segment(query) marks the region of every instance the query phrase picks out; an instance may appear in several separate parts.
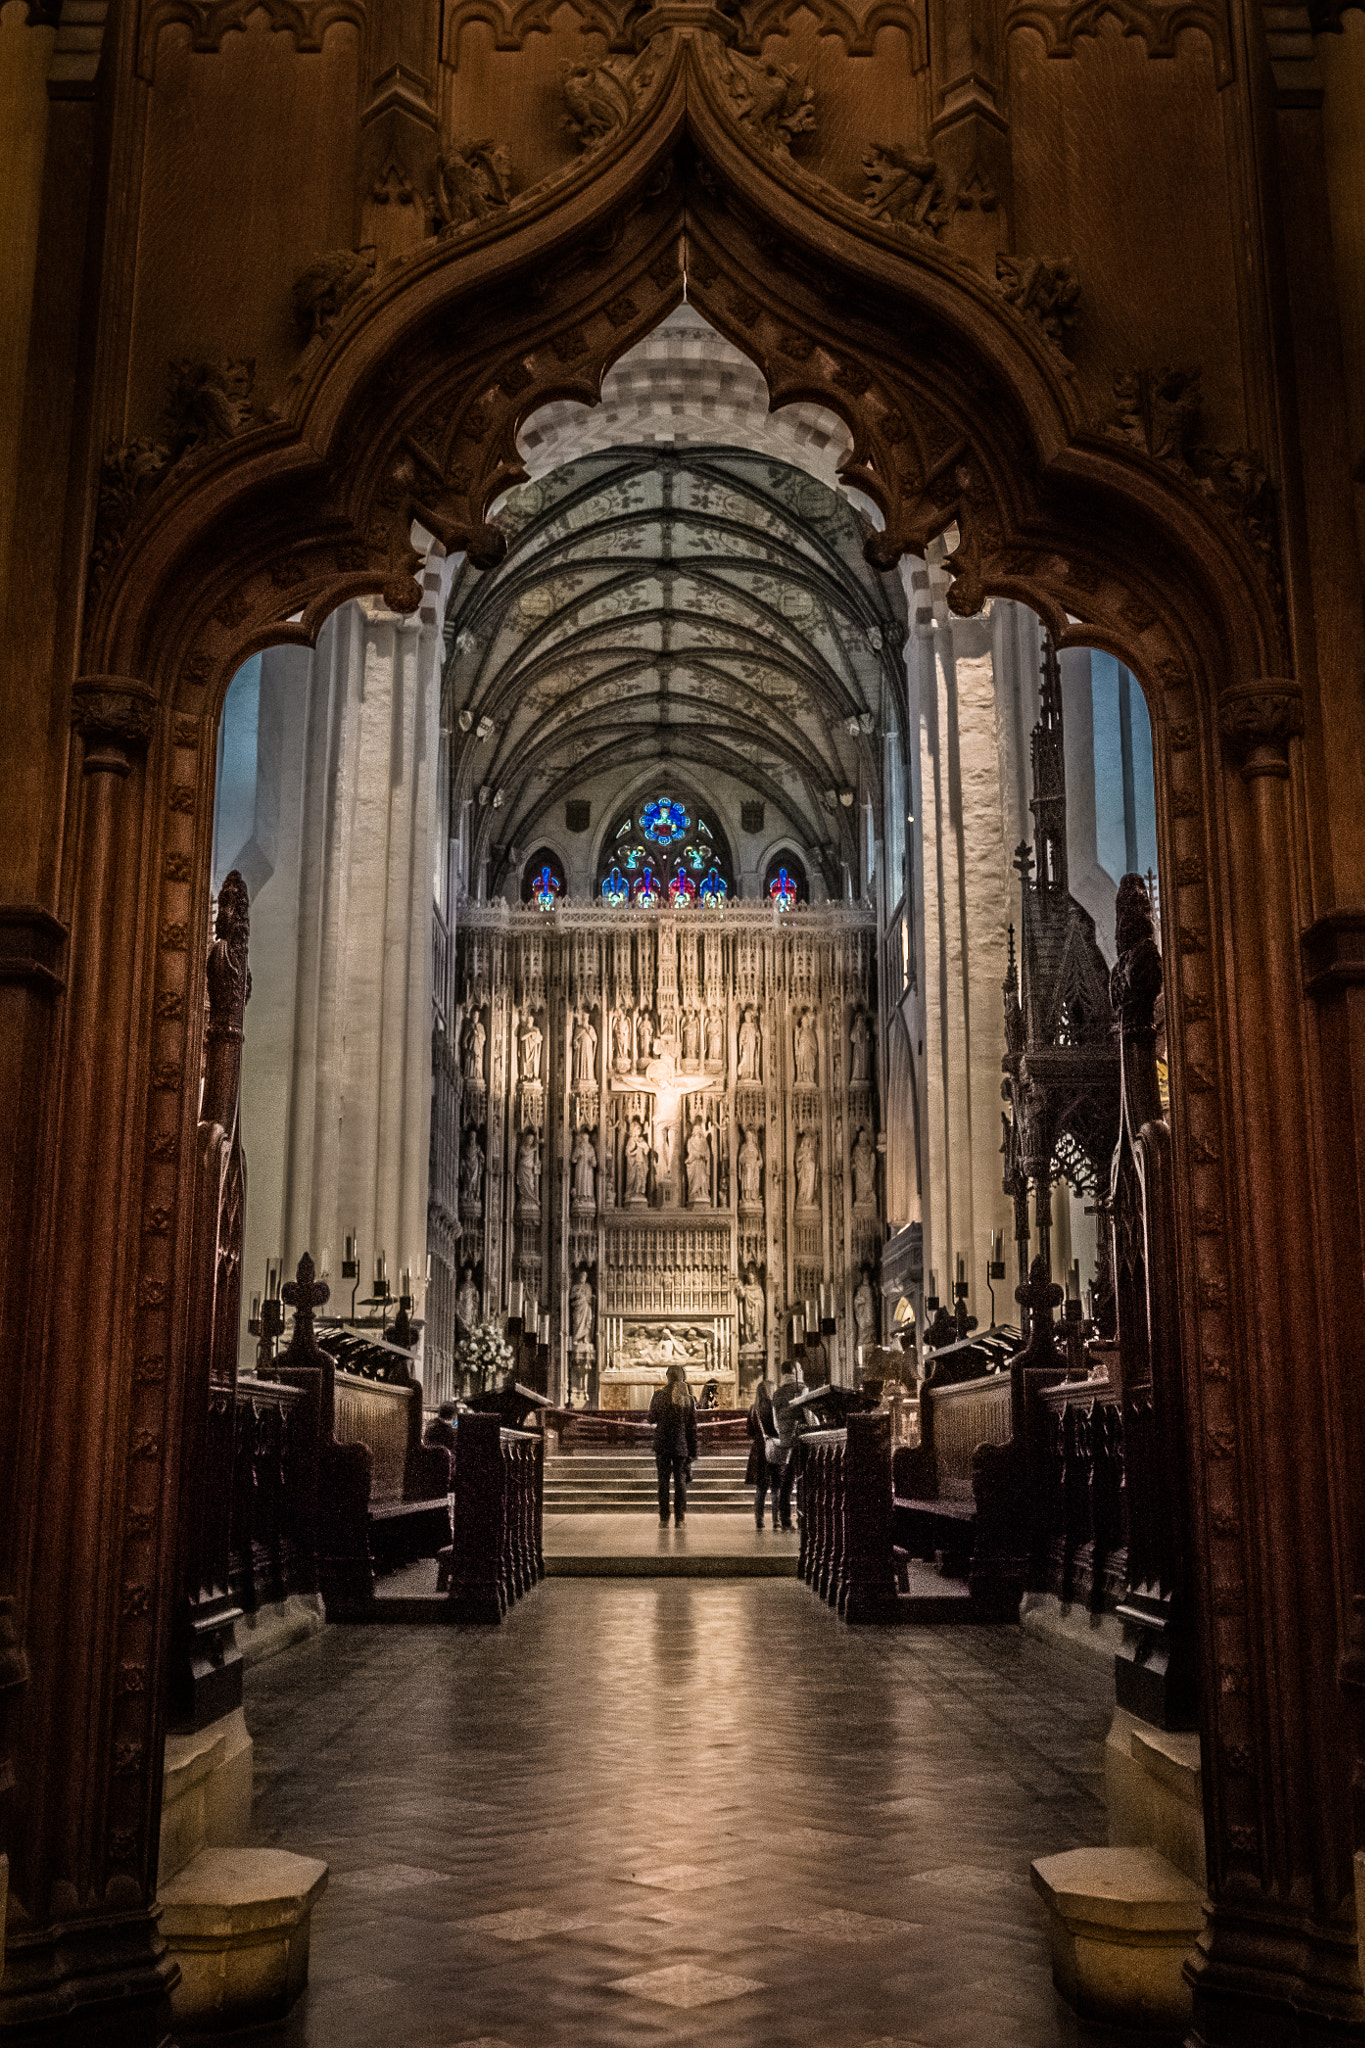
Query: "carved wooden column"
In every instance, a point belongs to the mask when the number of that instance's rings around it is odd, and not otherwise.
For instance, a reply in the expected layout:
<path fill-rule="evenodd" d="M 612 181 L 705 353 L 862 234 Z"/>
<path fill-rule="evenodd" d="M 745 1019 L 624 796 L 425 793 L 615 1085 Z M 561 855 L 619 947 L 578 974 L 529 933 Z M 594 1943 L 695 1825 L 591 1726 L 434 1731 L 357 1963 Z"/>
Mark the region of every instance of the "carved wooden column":
<path fill-rule="evenodd" d="M 1339 1612 L 1337 1515 L 1347 1484 L 1340 1419 L 1333 1407 L 1317 1295 L 1319 1217 L 1298 950 L 1300 924 L 1296 794 L 1289 763 L 1304 722 L 1298 685 L 1272 677 L 1225 693 L 1220 701 L 1233 893 L 1228 941 L 1235 963 L 1232 1060 L 1243 1149 L 1228 1217 L 1242 1237 L 1231 1268 L 1245 1277 L 1240 1302 L 1220 1277 L 1218 1247 L 1202 1252 L 1197 1307 L 1228 1316 L 1231 1358 L 1202 1357 L 1204 1436 L 1197 1489 L 1205 1573 L 1203 1737 L 1211 1911 L 1191 1972 L 1195 1986 L 1194 2041 L 1217 2048 L 1271 2036 L 1293 2042 L 1357 2036 L 1365 2021 L 1356 1951 L 1345 1716 L 1336 1680 Z M 1173 1049 L 1173 1087 L 1199 1086 L 1196 1062 Z"/>
<path fill-rule="evenodd" d="M 1365 1470 L 1365 1382 L 1359 1366 L 1358 1337 L 1365 1306 L 1365 908 L 1329 911 L 1303 935 L 1305 986 L 1316 1003 L 1322 1098 L 1332 1111 L 1325 1132 L 1325 1178 L 1336 1195 L 1325 1247 L 1335 1279 L 1327 1300 L 1334 1319 L 1335 1397 L 1340 1407 L 1348 1467 L 1356 1476 Z M 1344 1503 L 1348 1516 L 1346 1557 L 1350 1567 L 1350 1608 L 1338 1671 L 1351 1723 L 1353 1841 L 1356 1848 L 1358 1936 L 1365 1868 L 1365 1508 L 1358 1485 L 1349 1488 Z"/>
<path fill-rule="evenodd" d="M 31 1677 L 18 1717 L 10 1935 L 0 1996 L 0 2027 L 50 2028 L 50 2039 L 136 2044 L 160 2041 L 169 1966 L 151 1903 L 155 1877 L 157 1772 L 171 1541 L 161 1509 L 166 1389 L 165 1360 L 150 1361 L 134 1386 L 129 1343 L 137 1229 L 137 1083 L 132 1049 L 144 1033 L 139 992 L 148 972 L 138 941 L 143 918 L 144 759 L 156 718 L 152 692 L 132 678 L 94 675 L 75 685 L 73 721 L 81 742 L 80 773 L 69 808 L 73 875 L 70 979 L 62 1046 L 63 1076 L 51 1182 L 55 1253 L 47 1295 L 33 1310 L 45 1322 L 42 1392 L 19 1489 L 35 1513 L 25 1629 Z M 141 1221 L 143 1231 L 169 1228 L 160 1212 Z"/>

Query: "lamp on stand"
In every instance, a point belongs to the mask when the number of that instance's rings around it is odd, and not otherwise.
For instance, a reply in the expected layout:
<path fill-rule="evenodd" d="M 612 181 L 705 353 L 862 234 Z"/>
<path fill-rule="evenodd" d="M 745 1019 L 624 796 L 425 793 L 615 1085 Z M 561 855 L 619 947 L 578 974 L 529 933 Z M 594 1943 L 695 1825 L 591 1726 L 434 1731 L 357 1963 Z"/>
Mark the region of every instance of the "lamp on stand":
<path fill-rule="evenodd" d="M 358 1235 L 354 1229 L 346 1235 L 344 1254 L 341 1270 L 342 1279 L 353 1281 L 350 1320 L 353 1325 L 356 1320 L 356 1298 L 358 1291 L 360 1265 L 358 1251 Z"/>
<path fill-rule="evenodd" d="M 991 1249 L 987 1269 L 988 1290 L 991 1298 L 991 1329 L 997 1328 L 997 1321 L 993 1282 L 1005 1280 L 1006 1268 L 1004 1257 L 1004 1241 L 1003 1232 L 992 1230 L 991 1235 Z"/>

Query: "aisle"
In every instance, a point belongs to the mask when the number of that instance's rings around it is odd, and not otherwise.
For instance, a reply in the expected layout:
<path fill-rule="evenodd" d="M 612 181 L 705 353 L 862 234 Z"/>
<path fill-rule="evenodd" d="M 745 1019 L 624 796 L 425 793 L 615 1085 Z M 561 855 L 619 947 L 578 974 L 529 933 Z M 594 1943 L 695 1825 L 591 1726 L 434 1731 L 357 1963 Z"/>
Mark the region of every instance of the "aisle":
<path fill-rule="evenodd" d="M 1008 1628 L 851 1631 L 795 1582 L 571 1581 L 544 1583 L 496 1630 L 338 1627 L 248 1675 L 247 1717 L 256 1739 L 260 1839 L 329 1860 L 331 1880 L 314 1918 L 311 1989 L 286 2026 L 263 2038 L 305 2048 L 653 2048 L 653 2043 L 740 2048 L 1056 2048 L 1084 2039 L 1051 1990 L 1040 1912 L 1027 1878 L 1030 1857 L 1103 1838 L 1100 1765 L 1112 1681 Z"/>

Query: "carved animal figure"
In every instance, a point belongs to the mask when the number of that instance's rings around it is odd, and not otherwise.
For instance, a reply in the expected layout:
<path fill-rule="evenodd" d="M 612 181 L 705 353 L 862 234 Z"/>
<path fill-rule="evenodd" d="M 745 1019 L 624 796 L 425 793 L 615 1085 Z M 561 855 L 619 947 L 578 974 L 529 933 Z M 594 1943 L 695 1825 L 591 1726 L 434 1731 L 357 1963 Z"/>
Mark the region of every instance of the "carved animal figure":
<path fill-rule="evenodd" d="M 292 296 L 295 318 L 309 340 L 330 334 L 341 313 L 354 297 L 372 282 L 377 252 L 371 247 L 360 251 L 341 249 L 324 256 L 299 274 L 293 285 Z"/>
<path fill-rule="evenodd" d="M 774 148 L 786 153 L 794 136 L 815 129 L 814 91 L 796 71 L 779 65 L 773 60 L 757 60 L 731 50 L 728 56 L 730 94 L 738 117 L 759 131 Z"/>
<path fill-rule="evenodd" d="M 427 213 L 432 232 L 444 235 L 472 221 L 486 219 L 492 211 L 508 205 L 511 197 L 511 169 L 509 153 L 489 140 L 466 143 L 455 141 L 439 154 Z"/>
<path fill-rule="evenodd" d="M 598 147 L 627 122 L 632 110 L 632 96 L 628 86 L 607 61 L 596 65 L 566 64 L 561 67 L 561 86 L 567 109 L 561 122 L 585 151 Z"/>
<path fill-rule="evenodd" d="M 874 144 L 863 154 L 862 165 L 865 181 L 863 206 L 874 219 L 887 220 L 935 236 L 950 217 L 935 159 L 898 145 Z"/>

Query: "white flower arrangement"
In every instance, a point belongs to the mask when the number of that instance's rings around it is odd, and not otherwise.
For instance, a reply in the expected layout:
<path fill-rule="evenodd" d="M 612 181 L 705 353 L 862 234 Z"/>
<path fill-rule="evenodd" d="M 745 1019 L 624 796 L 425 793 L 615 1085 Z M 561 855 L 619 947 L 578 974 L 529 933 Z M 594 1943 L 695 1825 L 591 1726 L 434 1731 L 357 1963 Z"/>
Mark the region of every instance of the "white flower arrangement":
<path fill-rule="evenodd" d="M 488 1391 L 509 1371 L 515 1367 L 514 1355 L 500 1327 L 495 1322 L 485 1321 L 472 1329 L 457 1346 L 456 1359 L 459 1368 L 477 1379 L 480 1390 Z"/>

